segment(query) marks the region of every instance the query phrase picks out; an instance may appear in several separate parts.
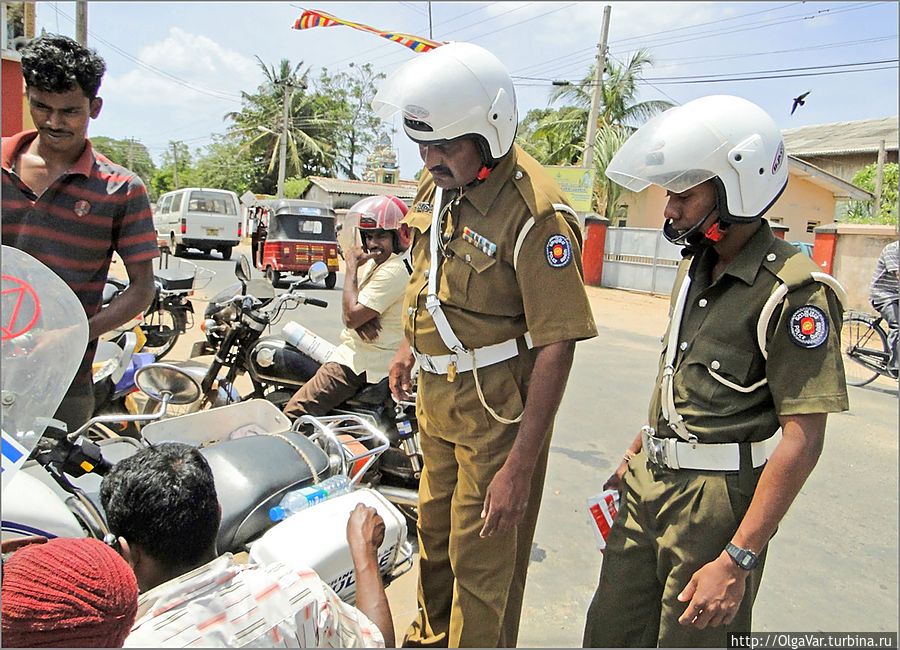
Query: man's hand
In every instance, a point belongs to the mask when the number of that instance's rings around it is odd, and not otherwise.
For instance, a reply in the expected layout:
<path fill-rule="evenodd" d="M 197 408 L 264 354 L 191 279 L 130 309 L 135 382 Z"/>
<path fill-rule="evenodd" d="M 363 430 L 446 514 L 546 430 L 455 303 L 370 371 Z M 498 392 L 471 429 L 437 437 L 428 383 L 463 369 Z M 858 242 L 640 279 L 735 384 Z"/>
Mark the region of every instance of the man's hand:
<path fill-rule="evenodd" d="M 603 490 L 614 490 L 618 491 L 621 497 L 622 491 L 622 478 L 627 470 L 628 460 L 623 459 L 622 461 L 613 473 L 609 477 L 603 485 Z"/>
<path fill-rule="evenodd" d="M 745 583 L 748 572 L 738 567 L 724 551 L 715 560 L 705 565 L 693 574 L 687 586 L 677 597 L 680 602 L 690 602 L 687 608 L 678 620 L 680 624 L 693 626 L 699 629 L 730 624 L 738 612 L 745 590 Z"/>
<path fill-rule="evenodd" d="M 380 318 L 376 317 L 364 323 L 355 329 L 355 330 L 362 340 L 369 342 L 375 341 L 378 337 L 382 328 Z"/>
<path fill-rule="evenodd" d="M 6 554 L 17 550 L 25 546 L 33 544 L 42 544 L 47 542 L 49 538 L 38 535 L 34 535 L 32 536 L 28 536 L 4 540 L 0 544 L 0 552 Z"/>
<path fill-rule="evenodd" d="M 484 538 L 496 534 L 503 534 L 515 528 L 522 519 L 526 511 L 530 492 L 531 474 L 519 470 L 519 468 L 511 467 L 506 463 L 496 474 L 489 485 L 486 493 L 484 506 L 481 516 L 484 522 L 480 537 Z"/>
<path fill-rule="evenodd" d="M 415 361 L 408 342 L 404 339 L 401 344 L 392 361 L 389 371 L 389 386 L 392 394 L 397 401 L 406 401 L 412 398 L 412 392 L 411 374 Z"/>
<path fill-rule="evenodd" d="M 383 542 L 385 534 L 385 523 L 375 508 L 358 503 L 352 512 L 348 521 L 346 534 L 352 553 L 375 554 Z"/>
<path fill-rule="evenodd" d="M 366 252 L 361 246 L 357 245 L 352 247 L 345 257 L 346 272 L 355 274 L 359 265 L 375 257 L 375 253 Z"/>

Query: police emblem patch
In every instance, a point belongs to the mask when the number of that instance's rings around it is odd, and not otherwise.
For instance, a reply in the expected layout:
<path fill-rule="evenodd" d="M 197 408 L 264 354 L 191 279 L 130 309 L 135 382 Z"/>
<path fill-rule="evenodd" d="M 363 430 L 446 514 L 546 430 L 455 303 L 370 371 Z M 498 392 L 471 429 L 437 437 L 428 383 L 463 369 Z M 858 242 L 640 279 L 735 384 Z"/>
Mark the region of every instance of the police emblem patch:
<path fill-rule="evenodd" d="M 569 239 L 563 235 L 557 234 L 548 238 L 545 247 L 546 258 L 550 266 L 556 268 L 562 268 L 566 266 L 571 262 L 572 256 L 572 248 Z"/>
<path fill-rule="evenodd" d="M 78 200 L 74 205 L 73 211 L 79 216 L 84 216 L 90 212 L 91 205 L 88 201 L 84 200 Z"/>
<path fill-rule="evenodd" d="M 803 348 L 811 349 L 819 347 L 828 339 L 828 321 L 826 315 L 820 308 L 810 305 L 805 305 L 796 309 L 791 316 L 788 323 L 789 334 L 793 342 Z"/>
<path fill-rule="evenodd" d="M 417 202 L 414 207 L 414 211 L 420 212 L 424 212 L 429 213 L 433 211 L 433 204 L 426 202 Z"/>

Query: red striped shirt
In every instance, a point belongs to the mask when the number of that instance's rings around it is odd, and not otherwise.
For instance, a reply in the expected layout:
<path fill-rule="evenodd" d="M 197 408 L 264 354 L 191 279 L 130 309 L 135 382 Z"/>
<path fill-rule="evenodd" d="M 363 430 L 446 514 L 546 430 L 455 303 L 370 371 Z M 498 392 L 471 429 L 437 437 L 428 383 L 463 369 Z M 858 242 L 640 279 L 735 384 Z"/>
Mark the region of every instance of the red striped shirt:
<path fill-rule="evenodd" d="M 159 255 L 148 195 L 139 176 L 94 152 L 88 140 L 82 154 L 69 170 L 57 179 L 38 197 L 14 170 L 18 156 L 37 135 L 37 131 L 27 131 L 2 139 L 2 243 L 25 251 L 55 271 L 75 291 L 89 318 L 98 312 L 102 302 L 102 294 L 113 252 L 117 252 L 125 264 L 150 260 Z M 88 348 L 75 382 L 90 382 L 90 367 L 96 345 L 94 340 Z"/>

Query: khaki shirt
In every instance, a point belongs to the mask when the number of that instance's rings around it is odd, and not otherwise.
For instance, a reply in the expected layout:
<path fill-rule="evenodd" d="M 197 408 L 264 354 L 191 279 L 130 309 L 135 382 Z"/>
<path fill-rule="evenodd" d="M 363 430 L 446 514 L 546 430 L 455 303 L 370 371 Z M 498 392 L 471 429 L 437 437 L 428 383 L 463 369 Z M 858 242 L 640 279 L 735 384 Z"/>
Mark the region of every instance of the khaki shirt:
<path fill-rule="evenodd" d="M 765 221 L 717 281 L 710 284 L 711 273 L 717 257 L 711 248 L 693 260 L 685 260 L 672 294 L 673 306 L 688 264 L 691 282 L 681 326 L 673 380 L 675 406 L 689 430 L 705 443 L 754 442 L 769 438 L 781 427 L 777 416 L 846 411 L 849 406 L 840 347 L 841 306 L 831 289 L 815 281 L 790 291 L 769 321 L 766 360 L 757 344 L 757 324 L 764 304 L 785 276 L 804 278 L 819 268 L 789 243 L 776 238 Z M 790 325 L 798 321 L 797 310 L 807 305 L 817 308 L 825 328 L 824 341 L 814 347 L 804 347 L 792 336 Z M 675 437 L 662 415 L 660 399 L 664 349 L 650 407 L 650 422 L 661 436 Z M 749 393 L 743 393 L 723 385 L 710 374 L 710 369 L 738 386 L 749 387 L 765 377 L 769 382 Z"/>
<path fill-rule="evenodd" d="M 566 340 L 582 340 L 598 334 L 583 283 L 580 230 L 575 220 L 558 213 L 551 204 L 566 202 L 561 190 L 534 159 L 517 146 L 501 160 L 483 183 L 464 192 L 458 204 L 451 207 L 443 222 L 445 254 L 439 269 L 438 295 L 443 311 L 457 337 L 467 349 L 480 348 L 516 338 L 530 332 L 535 348 Z M 405 218 L 413 233 L 412 255 L 413 271 L 404 300 L 405 336 L 419 353 L 440 355 L 449 354 L 425 305 L 430 264 L 429 239 L 435 186 L 429 173 L 425 170 L 412 208 Z M 492 256 L 462 236 L 466 227 L 497 247 Z M 517 269 L 513 264 L 514 247 L 520 231 L 530 217 L 536 219 L 519 252 Z M 455 190 L 444 191 L 444 205 L 458 196 Z"/>
<path fill-rule="evenodd" d="M 379 313 L 381 329 L 375 341 L 364 341 L 353 328 L 344 328 L 340 335 L 341 343 L 328 359 L 350 368 L 356 374 L 366 373 L 366 382 L 376 383 L 387 376 L 390 363 L 402 340 L 402 322 L 401 311 L 403 295 L 409 279 L 409 275 L 402 257 L 392 253 L 390 258 L 378 266 L 372 259 L 357 269 L 359 291 L 357 300 L 359 304 Z"/>

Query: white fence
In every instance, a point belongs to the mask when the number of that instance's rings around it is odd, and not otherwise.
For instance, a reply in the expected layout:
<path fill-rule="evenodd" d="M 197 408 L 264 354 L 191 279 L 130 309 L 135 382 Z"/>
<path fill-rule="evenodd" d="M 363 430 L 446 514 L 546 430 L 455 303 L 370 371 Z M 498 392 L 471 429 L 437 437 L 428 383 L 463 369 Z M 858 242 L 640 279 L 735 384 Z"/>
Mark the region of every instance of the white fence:
<path fill-rule="evenodd" d="M 607 231 L 605 246 L 601 286 L 661 294 L 670 293 L 675 281 L 677 266 L 681 258 L 681 247 L 675 245 L 666 240 L 660 229 L 636 228 L 620 228 L 610 227 Z"/>

